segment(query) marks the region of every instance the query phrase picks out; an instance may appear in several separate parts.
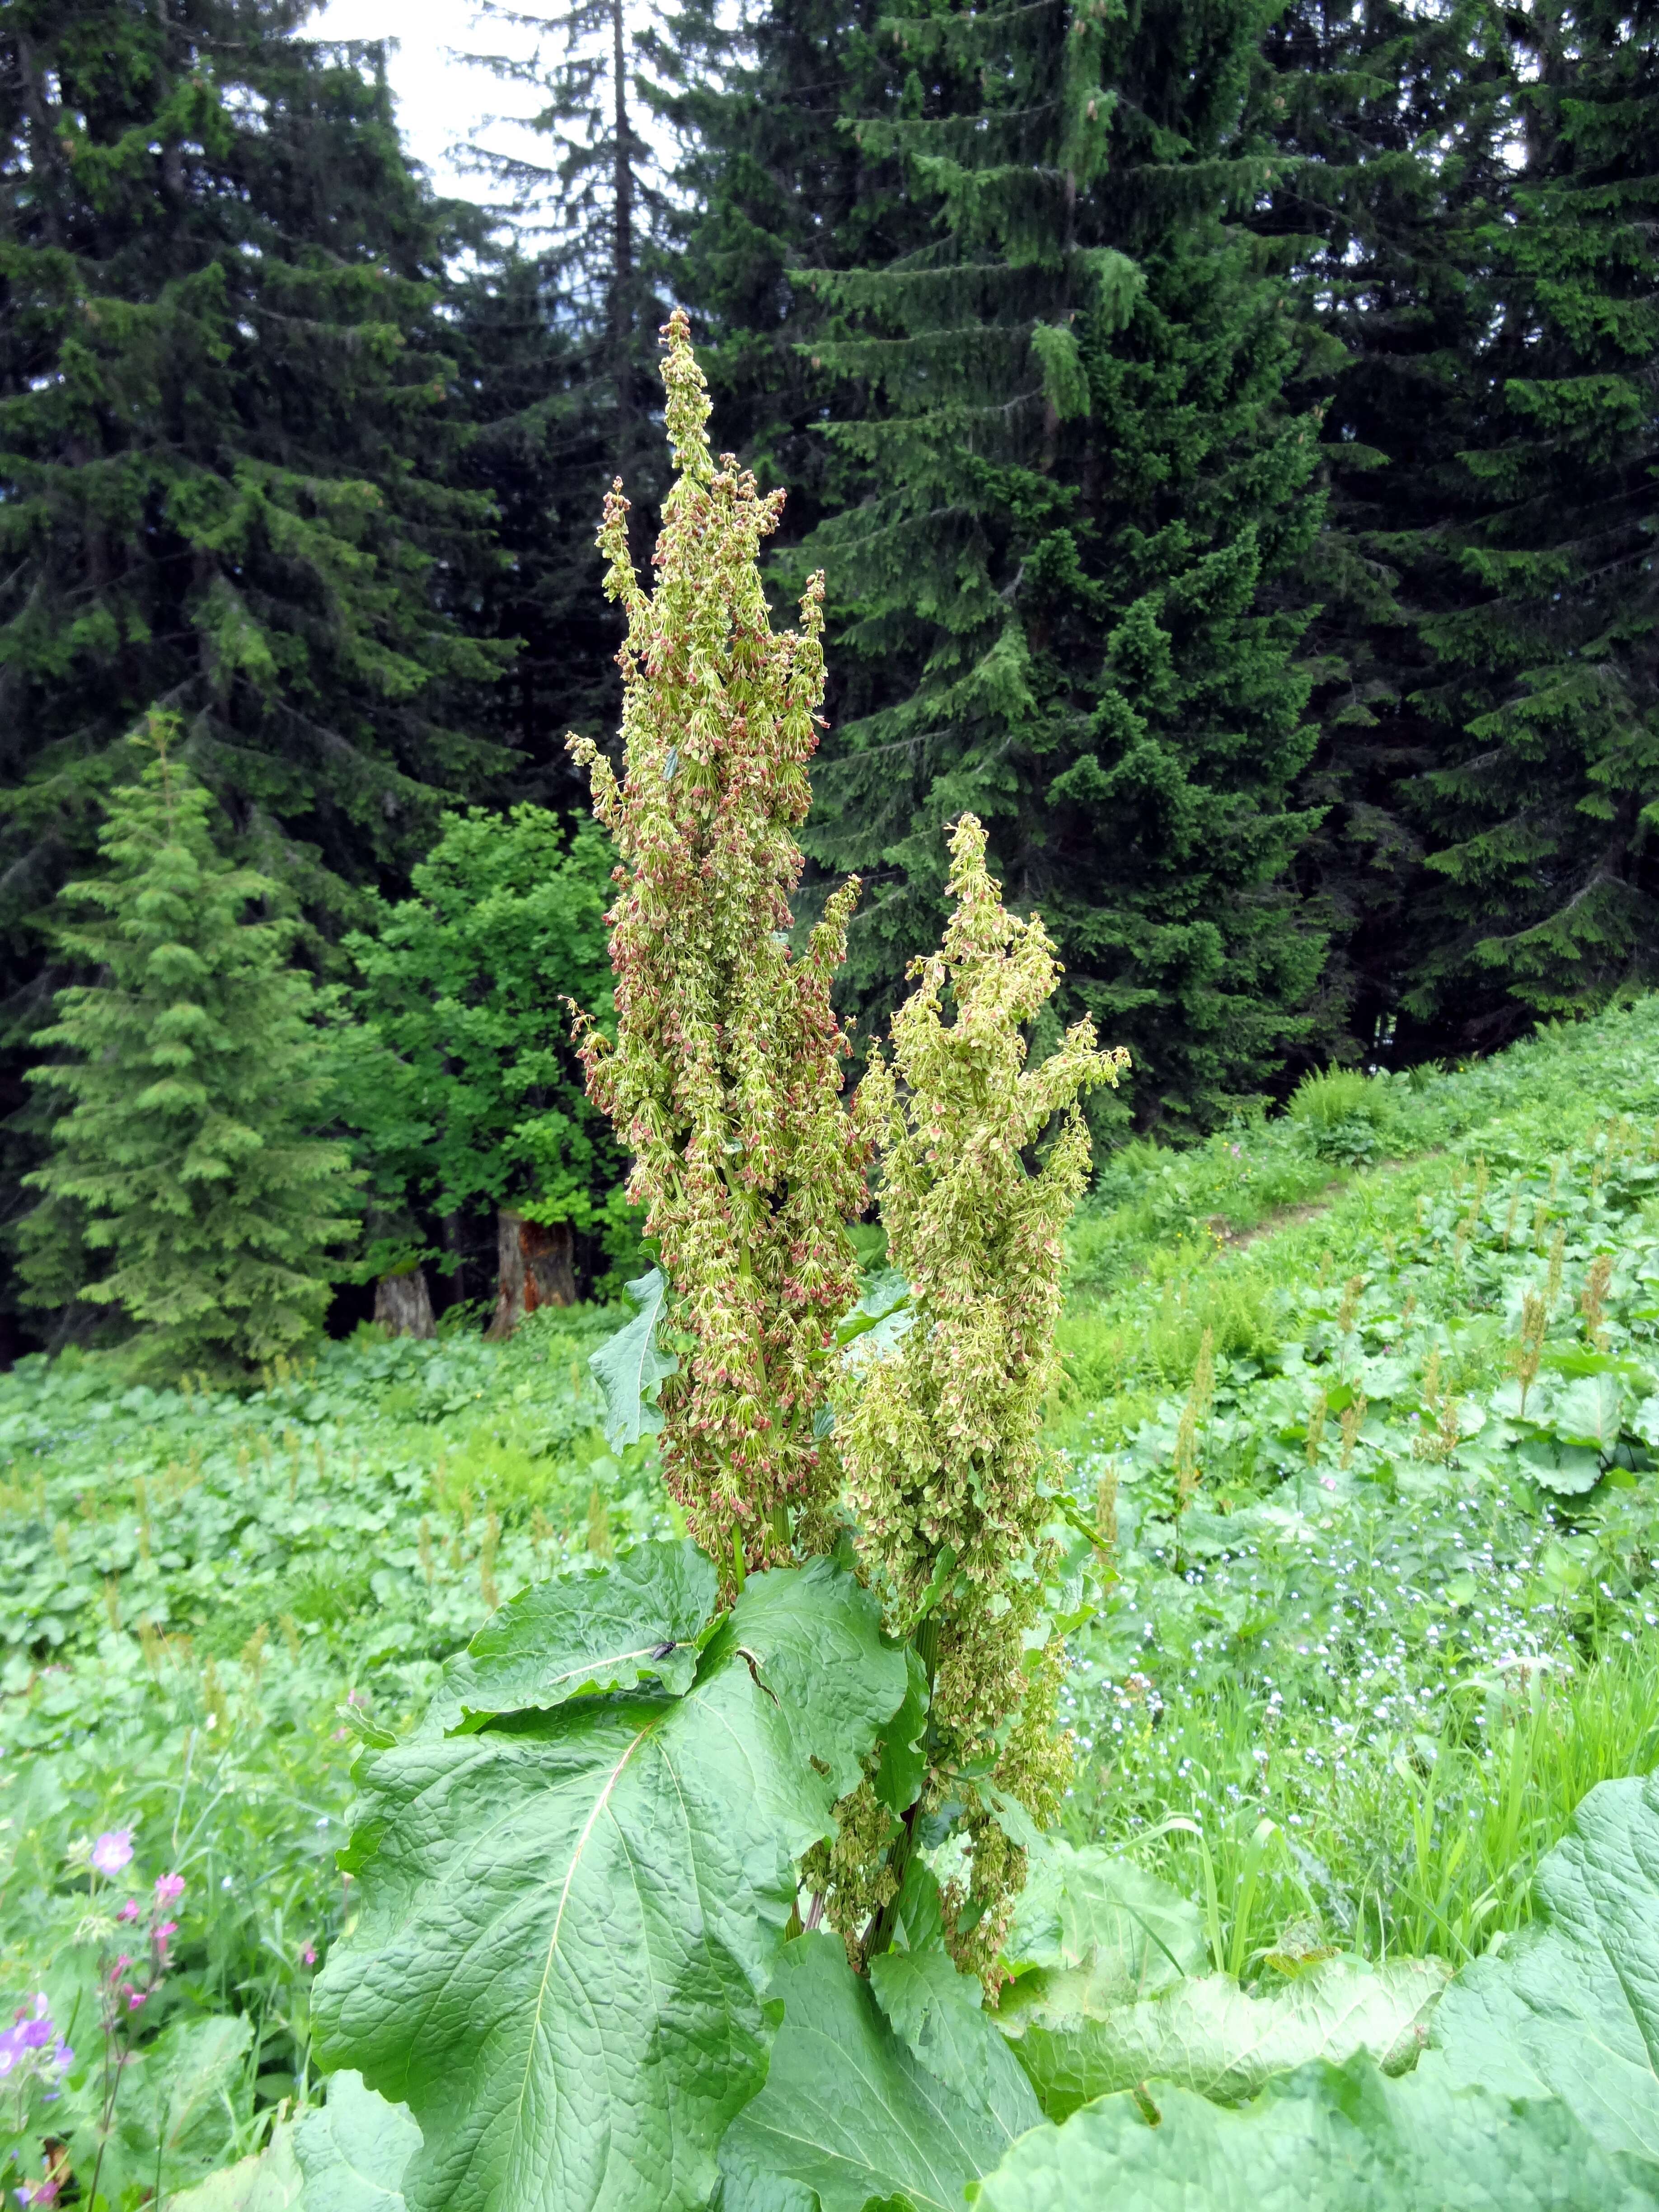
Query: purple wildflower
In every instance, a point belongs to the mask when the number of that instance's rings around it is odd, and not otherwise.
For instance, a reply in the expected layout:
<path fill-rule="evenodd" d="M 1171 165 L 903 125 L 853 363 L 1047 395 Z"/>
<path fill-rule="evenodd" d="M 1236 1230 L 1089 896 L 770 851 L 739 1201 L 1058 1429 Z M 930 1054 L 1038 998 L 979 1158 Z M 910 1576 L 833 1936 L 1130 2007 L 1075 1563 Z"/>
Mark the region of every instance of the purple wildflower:
<path fill-rule="evenodd" d="M 133 1859 L 132 1831 L 130 1827 L 106 1831 L 99 1836 L 92 1846 L 90 1862 L 94 1870 L 102 1875 L 112 1876 L 122 1871 Z"/>

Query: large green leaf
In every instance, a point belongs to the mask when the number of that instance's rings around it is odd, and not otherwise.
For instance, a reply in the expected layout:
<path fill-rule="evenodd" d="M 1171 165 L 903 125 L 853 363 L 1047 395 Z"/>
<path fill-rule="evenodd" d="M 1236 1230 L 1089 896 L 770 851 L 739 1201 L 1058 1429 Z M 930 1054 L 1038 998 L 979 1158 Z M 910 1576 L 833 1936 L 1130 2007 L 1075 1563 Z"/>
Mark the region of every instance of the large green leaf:
<path fill-rule="evenodd" d="M 278 2122 L 264 2150 L 218 2171 L 191 2188 L 166 2198 L 167 2212 L 301 2212 L 304 2181 L 295 2154 L 293 2123 Z M 105 2196 L 100 2175 L 99 2196 Z M 304 2212 L 312 2212 L 308 2202 L 304 2202 Z"/>
<path fill-rule="evenodd" d="M 1256 2103 L 1230 2110 L 1188 2090 L 1152 2084 L 1150 2099 L 1157 2125 L 1131 2094 L 1109 2097 L 1023 2137 L 981 2185 L 976 2212 L 1652 2212 L 1659 2198 L 1644 2168 L 1604 2154 L 1565 2104 L 1513 2102 L 1486 2090 L 1461 2090 L 1413 2076 L 1392 2081 L 1361 2057 L 1340 2069 L 1320 2062 L 1275 2080 Z"/>
<path fill-rule="evenodd" d="M 1177 1983 L 1153 2000 L 1095 2009 L 1087 1972 L 1028 1977 L 1005 1993 L 1000 2017 L 1048 2115 L 1056 2121 L 1100 2096 L 1157 2077 L 1229 2104 L 1253 2096 L 1268 2078 L 1319 2057 L 1340 2064 L 1364 2051 L 1390 2073 L 1414 2063 L 1427 2036 L 1426 2022 L 1451 1971 L 1440 1960 L 1395 1961 L 1374 1968 L 1358 1960 L 1333 1957 L 1267 1994 L 1248 1996 L 1231 1976 L 1211 1975 Z"/>
<path fill-rule="evenodd" d="M 873 1784 L 878 1796 L 895 1815 L 902 1815 L 915 1803 L 925 1780 L 927 1765 L 926 1735 L 930 1693 L 926 1671 L 914 1647 L 906 1646 L 908 1687 L 904 1702 L 884 1731 L 883 1752 Z"/>
<path fill-rule="evenodd" d="M 618 1452 L 662 1430 L 664 1417 L 654 1399 L 662 1381 L 678 1371 L 678 1358 L 660 1352 L 657 1332 L 668 1294 L 667 1281 L 658 1268 L 652 1271 L 626 1285 L 628 1295 L 639 1310 L 635 1319 L 623 1327 L 591 1356 L 589 1364 L 600 1386 L 605 1406 L 604 1432 L 613 1450 Z"/>
<path fill-rule="evenodd" d="M 1604 1782 L 1583 1800 L 1565 1839 L 1543 1859 L 1533 1881 L 1534 1922 L 1502 1949 L 1463 1969 L 1442 2000 L 1424 2067 L 1458 2083 L 1479 2081 L 1512 2094 L 1559 2094 L 1571 2104 L 1606 2149 L 1659 2159 L 1659 1778 Z"/>
<path fill-rule="evenodd" d="M 1544 1488 L 1563 1496 L 1581 1496 L 1594 1488 L 1601 1477 L 1601 1456 L 1596 1449 L 1562 1442 L 1553 1435 L 1541 1433 L 1525 1437 L 1515 1448 L 1524 1474 Z"/>
<path fill-rule="evenodd" d="M 1091 1846 L 1081 1850 L 1047 1838 L 1033 1862 L 1004 1948 L 1004 1962 L 1022 1978 L 1033 1968 L 1045 1974 L 1084 1972 L 1087 2008 L 1097 2011 L 1152 1995 L 1194 1973 L 1201 1972 L 1209 1958 L 1201 1915 L 1177 1890 L 1127 1860 Z M 1038 1982 L 1026 1992 L 1027 2002 L 1047 1984 Z"/>
<path fill-rule="evenodd" d="M 253 2034 L 251 2022 L 244 2016 L 213 2015 L 178 2021 L 125 2065 L 111 2134 L 103 2147 L 98 2191 L 118 2206 L 126 2192 L 183 2191 L 222 2167 L 235 2148 L 238 2120 L 232 2095 Z M 96 2127 L 89 2112 L 72 2135 L 75 2168 L 89 2175 L 100 2153 Z"/>
<path fill-rule="evenodd" d="M 876 1999 L 900 2041 L 936 2078 L 972 2102 L 987 2103 L 1001 2073 L 997 2036 L 988 2033 L 980 1978 L 960 1973 L 943 1948 L 886 1951 L 868 1961 L 869 1980 Z"/>
<path fill-rule="evenodd" d="M 837 1798 L 858 1786 L 864 1753 L 906 1700 L 908 1679 L 905 1650 L 882 1638 L 879 1602 L 843 1566 L 822 1557 L 799 1569 L 780 1569 L 748 1579 L 721 1633 L 720 1648 L 739 1650 L 777 1700 L 805 1754 L 824 1764 Z"/>
<path fill-rule="evenodd" d="M 1620 1439 L 1625 1396 L 1618 1379 L 1609 1372 L 1583 1376 L 1556 1393 L 1551 1407 L 1550 1422 L 1556 1437 L 1565 1444 L 1594 1449 L 1604 1456 L 1612 1454 Z"/>
<path fill-rule="evenodd" d="M 764 2089 L 737 2118 L 720 2148 L 725 2212 L 861 2212 L 870 2199 L 898 2198 L 919 2212 L 961 2212 L 964 2185 L 995 2164 L 1013 2140 L 1041 2118 L 1030 2089 L 985 2016 L 981 2021 L 987 2094 L 970 2102 L 941 2080 L 893 2033 L 868 1984 L 852 1974 L 838 1938 L 816 1933 L 798 1937 L 783 1954 L 772 1988 L 784 2011 Z"/>
<path fill-rule="evenodd" d="M 428 1716 L 428 1734 L 482 1725 L 489 1716 L 530 1708 L 552 1708 L 579 1693 L 629 1688 L 651 1677 L 678 1694 L 689 1688 L 697 1664 L 696 1638 L 714 1603 L 715 1571 L 692 1543 L 643 1543 L 602 1570 L 564 1576 L 532 1585 L 499 1610 L 450 1665 Z"/>
<path fill-rule="evenodd" d="M 855 1304 L 836 1327 L 835 1340 L 848 1365 L 856 1367 L 869 1357 L 884 1355 L 915 1324 L 912 1287 L 899 1269 L 884 1268 L 869 1280 Z"/>
<path fill-rule="evenodd" d="M 352 1844 L 342 1863 L 360 1879 L 361 1924 L 334 1952 L 315 1992 L 316 2033 L 325 2064 L 357 2067 L 371 2087 L 410 2108 L 424 2137 L 402 2183 L 410 2212 L 691 2212 L 709 2197 L 721 2133 L 765 2077 L 769 2033 L 762 2002 L 796 1897 L 795 1858 L 830 1827 L 835 1773 L 873 1743 L 876 1712 L 894 1711 L 904 1695 L 903 1657 L 881 1647 L 871 1607 L 849 1574 L 824 1566 L 750 1578 L 744 1613 L 719 1632 L 688 1694 L 610 1692 L 497 1723 L 481 1733 L 404 1745 L 366 1762 Z M 848 1680 L 867 1669 L 882 1686 Z"/>
<path fill-rule="evenodd" d="M 264 2150 L 218 2171 L 191 2189 L 167 2198 L 167 2212 L 405 2212 L 398 2178 L 421 2137 L 410 2114 L 365 2088 L 359 2075 L 348 2070 L 329 2078 L 326 2105 L 309 2110 L 296 2122 L 279 2121 Z"/>
<path fill-rule="evenodd" d="M 403 2172 L 421 2142 L 420 2130 L 406 2108 L 388 2102 L 365 2086 L 359 2073 L 348 2069 L 329 2078 L 325 2105 L 306 2114 L 296 2124 L 295 2146 L 304 2179 L 304 2212 L 406 2212 L 400 2185 Z"/>

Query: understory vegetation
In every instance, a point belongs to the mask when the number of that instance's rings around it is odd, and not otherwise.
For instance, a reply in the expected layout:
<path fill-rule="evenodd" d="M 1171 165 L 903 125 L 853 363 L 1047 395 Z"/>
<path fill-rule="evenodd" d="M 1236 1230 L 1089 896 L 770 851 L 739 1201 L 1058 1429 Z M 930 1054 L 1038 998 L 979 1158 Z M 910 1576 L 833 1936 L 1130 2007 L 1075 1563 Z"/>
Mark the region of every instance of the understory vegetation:
<path fill-rule="evenodd" d="M 1659 1003 L 1544 1033 L 1477 1067 L 1354 1083 L 1333 1117 L 1312 1085 L 1281 1119 L 1236 1125 L 1202 1149 L 1112 1160 L 1072 1227 L 1061 1380 L 1046 1410 L 1068 1486 L 1050 1504 L 1076 1604 L 1063 1705 L 1080 1747 L 1054 1863 L 1102 1845 L 1181 1963 L 1097 1996 L 1106 2024 L 1231 1977 L 1265 2004 L 1341 1971 L 1413 1965 L 1388 2021 L 1427 2019 L 1443 1977 L 1534 1917 L 1536 1870 L 1595 1785 L 1659 1763 L 1652 1462 L 1659 1449 Z M 0 1803 L 7 1995 L 27 2009 L 39 1992 L 80 2055 L 94 2054 L 100 1902 L 177 1874 L 176 1934 L 131 2043 L 189 2114 L 134 2093 L 115 2135 L 117 2180 L 169 2197 L 261 2150 L 276 2122 L 319 2101 L 309 2008 L 313 1978 L 358 1907 L 337 1867 L 356 1752 L 416 1729 L 458 1652 L 500 1601 L 562 1570 L 588 1571 L 683 1531 L 649 1437 L 613 1451 L 589 1355 L 613 1330 L 614 1310 L 538 1312 L 500 1345 L 456 1327 L 430 1342 L 362 1331 L 245 1393 L 124 1386 L 108 1355 L 25 1360 L 0 1386 L 4 1660 Z M 1034 1967 L 1002 1990 L 1000 2013 L 1056 2116 L 1101 2093 L 1177 2071 L 1174 2050 L 1099 2048 L 1053 2024 L 1054 1972 Z M 1330 2004 L 1276 2057 L 1247 2058 L 1256 2021 L 1165 2022 L 1239 2094 L 1325 2046 Z M 131 1867 L 106 1880 L 88 1853 L 109 1836 L 130 1838 Z"/>

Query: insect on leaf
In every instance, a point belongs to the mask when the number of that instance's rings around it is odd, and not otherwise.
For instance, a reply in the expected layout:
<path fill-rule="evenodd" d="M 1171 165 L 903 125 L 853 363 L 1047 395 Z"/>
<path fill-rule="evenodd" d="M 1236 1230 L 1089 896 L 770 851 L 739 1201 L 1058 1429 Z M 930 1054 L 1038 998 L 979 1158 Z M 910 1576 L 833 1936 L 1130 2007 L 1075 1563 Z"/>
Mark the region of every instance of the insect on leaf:
<path fill-rule="evenodd" d="M 678 1695 L 689 1689 L 697 1665 L 696 1639 L 714 1604 L 715 1570 L 690 1540 L 642 1543 L 600 1571 L 561 1576 L 532 1584 L 500 1609 L 450 1665 L 427 1718 L 426 1734 L 435 1735 L 481 1727 L 493 1716 L 530 1708 L 550 1709 L 579 1694 L 629 1688 L 652 1678 Z"/>

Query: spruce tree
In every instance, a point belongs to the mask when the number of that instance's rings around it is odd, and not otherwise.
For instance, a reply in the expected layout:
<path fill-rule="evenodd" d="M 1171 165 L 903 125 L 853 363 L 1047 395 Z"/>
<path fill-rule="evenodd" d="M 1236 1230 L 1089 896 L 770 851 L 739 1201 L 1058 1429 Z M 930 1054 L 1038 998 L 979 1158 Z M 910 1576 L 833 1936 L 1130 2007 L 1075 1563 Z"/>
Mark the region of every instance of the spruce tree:
<path fill-rule="evenodd" d="M 18 0 L 0 21 L 0 267 L 7 304 L 0 331 L 0 782 L 7 790 L 3 915 L 9 935 L 88 848 L 94 798 L 119 773 L 124 732 L 156 701 L 180 717 L 181 741 L 250 858 L 277 868 L 315 909 L 349 902 L 347 887 L 398 866 L 426 842 L 439 794 L 476 791 L 492 757 L 464 726 L 465 693 L 507 664 L 506 649 L 470 641 L 447 605 L 483 557 L 488 502 L 451 483 L 459 423 L 440 308 L 445 257 L 461 236 L 405 163 L 375 55 L 303 41 L 304 0 L 179 0 L 161 10 L 96 0 Z"/>
<path fill-rule="evenodd" d="M 322 1111 L 324 1052 L 310 977 L 286 963 L 297 923 L 269 912 L 276 887 L 217 854 L 210 832 L 210 796 L 173 753 L 177 726 L 154 715 L 132 741 L 149 757 L 139 782 L 113 791 L 100 838 L 103 873 L 64 886 L 62 903 L 85 917 L 61 929 L 63 950 L 100 977 L 58 994 L 56 1022 L 38 1040 L 64 1055 L 30 1073 L 62 1105 L 47 1163 L 27 1179 L 44 1197 L 21 1225 L 26 1297 L 58 1306 L 73 1296 L 112 1310 L 137 1330 L 143 1362 L 162 1370 L 238 1371 L 292 1352 L 319 1326 L 330 1294 L 330 1250 L 352 1234 L 356 1194 L 344 1148 L 313 1134 Z"/>
<path fill-rule="evenodd" d="M 1133 1107 L 1142 1120 L 1205 1123 L 1267 1080 L 1289 1042 L 1308 1032 L 1323 945 L 1287 873 L 1315 819 L 1290 797 L 1313 742 L 1297 648 L 1310 600 L 1298 574 L 1317 527 L 1316 420 L 1285 404 L 1301 343 L 1279 282 L 1261 270 L 1236 218 L 1263 189 L 1268 149 L 1249 120 L 1265 9 L 1230 0 L 1114 10 L 1055 3 L 943 15 L 916 7 L 896 17 L 894 97 L 859 126 L 867 155 L 901 156 L 934 237 L 892 264 L 817 280 L 849 333 L 812 342 L 848 392 L 833 434 L 861 474 L 858 501 L 821 526 L 809 551 L 828 571 L 842 644 L 862 659 L 820 775 L 816 855 L 874 878 L 869 912 L 853 927 L 849 962 L 866 996 L 890 996 L 911 947 L 938 933 L 945 823 L 968 809 L 983 819 L 1012 904 L 1042 909 L 1068 969 L 1064 1005 L 1132 1048 Z"/>
<path fill-rule="evenodd" d="M 556 639 L 569 717 L 596 731 L 614 722 L 622 696 L 611 663 L 623 632 L 605 606 L 592 530 L 605 494 L 618 474 L 627 478 L 635 509 L 629 536 L 638 548 L 649 543 L 665 482 L 658 419 L 657 332 L 668 311 L 661 293 L 666 203 L 656 155 L 640 124 L 647 87 L 622 0 L 575 0 L 550 13 L 486 0 L 482 17 L 534 35 L 529 52 L 473 54 L 474 63 L 542 100 L 530 125 L 545 143 L 542 159 L 472 149 L 474 167 L 494 179 L 504 195 L 495 211 L 513 222 L 517 257 L 501 272 L 499 288 L 519 348 L 539 349 L 545 368 L 539 380 L 496 373 L 486 335 L 492 318 L 489 289 L 472 299 L 479 396 L 488 441 L 501 454 L 511 443 L 538 486 L 539 519 L 507 545 L 532 591 L 531 633 Z M 533 301 L 541 321 L 539 338 L 527 311 Z"/>
<path fill-rule="evenodd" d="M 500 642 L 514 653 L 507 678 L 478 695 L 474 726 L 510 754 L 513 796 L 559 806 L 580 798 L 562 740 L 569 726 L 596 735 L 615 726 L 621 697 L 615 659 L 621 631 L 603 598 L 593 526 L 608 478 L 606 446 L 597 419 L 593 358 L 585 334 L 564 309 L 553 271 L 516 244 L 498 258 L 484 258 L 456 285 L 451 330 L 470 432 L 461 460 L 462 480 L 492 501 L 499 559 L 467 579 L 466 625 L 473 636 Z"/>
<path fill-rule="evenodd" d="M 1440 757 L 1415 794 L 1442 889 L 1425 910 L 1428 939 L 1412 975 L 1412 1003 L 1490 1041 L 1533 1014 L 1586 1008 L 1626 981 L 1659 975 L 1659 682 L 1655 656 L 1654 522 L 1659 434 L 1653 371 L 1659 343 L 1659 27 L 1650 12 L 1581 0 L 1506 15 L 1511 116 L 1523 155 L 1506 204 L 1493 204 L 1471 240 L 1487 335 L 1466 371 L 1472 425 L 1441 513 L 1403 549 L 1423 568 L 1455 562 L 1461 591 L 1421 623 L 1438 666 L 1424 700 L 1443 729 Z"/>
<path fill-rule="evenodd" d="M 1334 945 L 1325 986 L 1364 1044 L 1408 1057 L 1457 1042 L 1413 1016 L 1405 1000 L 1436 881 L 1425 860 L 1434 833 L 1413 802 L 1413 784 L 1439 761 L 1446 738 L 1429 704 L 1438 662 L 1422 623 L 1468 596 L 1455 560 L 1436 539 L 1460 453 L 1474 436 L 1468 368 L 1485 341 L 1486 313 L 1474 239 L 1492 208 L 1504 204 L 1510 72 L 1501 16 L 1487 0 L 1299 0 L 1271 26 L 1263 50 L 1270 71 L 1256 104 L 1282 162 L 1253 222 L 1287 267 L 1299 310 L 1322 342 L 1310 348 L 1304 391 L 1322 412 L 1322 459 L 1329 496 L 1316 559 L 1319 607 L 1307 635 L 1322 738 L 1300 792 L 1323 816 L 1298 861 L 1303 880 L 1329 904 Z"/>
<path fill-rule="evenodd" d="M 861 150 L 848 126 L 888 94 L 891 60 L 878 31 L 886 0 L 784 0 L 733 16 L 715 0 L 684 0 L 651 35 L 653 106 L 679 138 L 673 288 L 694 317 L 720 447 L 743 452 L 761 481 L 788 488 L 781 543 L 796 542 L 839 496 L 846 469 L 822 434 L 832 382 L 810 346 L 831 312 L 810 287 L 813 273 L 882 265 L 927 240 L 930 215 L 908 196 L 901 159 Z"/>

